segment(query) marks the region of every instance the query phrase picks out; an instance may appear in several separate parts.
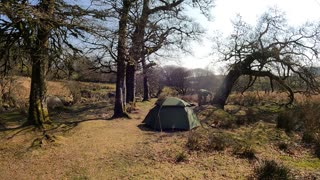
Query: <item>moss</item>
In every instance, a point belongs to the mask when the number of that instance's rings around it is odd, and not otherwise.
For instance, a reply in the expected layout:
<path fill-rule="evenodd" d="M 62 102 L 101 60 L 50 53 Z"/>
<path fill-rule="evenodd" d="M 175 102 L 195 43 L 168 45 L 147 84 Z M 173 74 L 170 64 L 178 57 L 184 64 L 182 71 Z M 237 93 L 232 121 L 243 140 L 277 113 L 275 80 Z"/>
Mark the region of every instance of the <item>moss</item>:
<path fill-rule="evenodd" d="M 267 105 L 257 106 L 255 107 L 261 111 L 269 112 L 274 113 L 278 113 L 283 111 L 285 109 L 280 106 L 276 104 L 265 104 Z"/>
<path fill-rule="evenodd" d="M 320 169 L 320 159 L 313 157 L 306 156 L 301 158 L 297 159 L 293 157 L 287 156 L 281 156 L 280 159 L 282 160 L 290 166 L 297 169 L 302 169 L 314 171 L 319 171 Z"/>
<path fill-rule="evenodd" d="M 203 122 L 209 126 L 215 127 L 230 128 L 235 126 L 237 118 L 236 117 L 221 109 L 211 106 L 210 106 L 205 109 L 201 111 L 197 114 L 198 118 L 203 121 Z"/>

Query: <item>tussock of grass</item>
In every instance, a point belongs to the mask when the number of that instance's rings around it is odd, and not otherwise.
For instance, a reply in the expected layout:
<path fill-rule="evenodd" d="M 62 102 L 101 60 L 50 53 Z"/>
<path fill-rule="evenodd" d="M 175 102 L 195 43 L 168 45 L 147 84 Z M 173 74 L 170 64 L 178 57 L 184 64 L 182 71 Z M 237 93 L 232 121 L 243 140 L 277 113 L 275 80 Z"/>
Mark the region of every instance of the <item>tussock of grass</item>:
<path fill-rule="evenodd" d="M 264 161 L 263 161 L 261 165 L 255 168 L 255 175 L 256 179 L 261 180 L 287 180 L 292 179 L 292 175 L 290 174 L 290 170 L 286 167 L 275 162 L 276 161 L 270 160 L 272 161 L 266 160 Z"/>

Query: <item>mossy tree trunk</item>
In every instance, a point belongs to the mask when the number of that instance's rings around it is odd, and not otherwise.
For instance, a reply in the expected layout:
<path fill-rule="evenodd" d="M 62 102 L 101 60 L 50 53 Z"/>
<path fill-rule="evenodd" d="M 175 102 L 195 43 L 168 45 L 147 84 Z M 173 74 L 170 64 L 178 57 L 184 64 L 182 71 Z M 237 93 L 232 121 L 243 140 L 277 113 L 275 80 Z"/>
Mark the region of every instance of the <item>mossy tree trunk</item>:
<path fill-rule="evenodd" d="M 32 56 L 32 69 L 31 84 L 31 88 L 29 100 L 29 109 L 28 124 L 39 126 L 43 126 L 43 124 L 48 123 L 50 122 L 48 114 L 48 112 L 46 100 L 46 95 L 47 87 L 46 89 L 45 71 L 46 67 L 45 61 L 45 57 L 44 57 L 39 54 L 40 55 L 36 55 Z"/>
<path fill-rule="evenodd" d="M 46 100 L 46 94 L 47 90 L 46 83 L 46 68 L 48 61 L 49 56 L 48 52 L 49 42 L 49 37 L 51 29 L 50 25 L 46 21 L 40 20 L 36 26 L 37 32 L 36 38 L 33 43 L 31 54 L 32 62 L 32 66 L 31 87 L 29 101 L 29 111 L 27 124 L 36 126 L 40 127 L 44 127 L 44 125 L 50 123 L 50 122 Z M 55 0 L 42 0 L 39 4 L 39 11 L 45 16 L 50 17 L 53 13 Z M 25 38 L 30 38 L 29 36 Z"/>

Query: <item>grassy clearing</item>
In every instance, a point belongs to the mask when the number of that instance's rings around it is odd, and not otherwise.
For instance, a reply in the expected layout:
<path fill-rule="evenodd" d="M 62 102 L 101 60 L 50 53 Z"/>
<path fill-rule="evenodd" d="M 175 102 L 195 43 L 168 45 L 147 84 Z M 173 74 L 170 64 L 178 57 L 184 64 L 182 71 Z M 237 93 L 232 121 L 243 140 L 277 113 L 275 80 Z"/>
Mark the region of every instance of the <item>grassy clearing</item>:
<path fill-rule="evenodd" d="M 173 132 L 156 132 L 141 126 L 142 121 L 148 112 L 154 105 L 156 98 L 146 102 L 137 102 L 131 112 L 132 119 L 125 119 L 107 120 L 111 117 L 113 107 L 111 101 L 95 101 L 90 99 L 86 102 L 79 103 L 68 107 L 58 108 L 51 111 L 51 117 L 53 121 L 67 124 L 59 124 L 46 133 L 54 137 L 54 141 L 45 140 L 38 144 L 34 143 L 36 139 L 43 137 L 43 134 L 30 127 L 21 128 L 12 130 L 0 131 L 0 179 L 151 179 L 246 179 L 252 176 L 257 166 L 262 160 L 271 160 L 290 168 L 297 179 L 320 177 L 320 160 L 316 158 L 310 148 L 302 143 L 301 133 L 287 133 L 283 130 L 276 128 L 276 115 L 283 110 L 276 104 L 263 104 L 247 107 L 235 104 L 227 106 L 227 112 L 208 106 L 196 109 L 199 117 L 204 123 L 204 128 L 199 128 L 191 131 Z M 99 85 L 86 88 L 91 85 L 85 83 L 82 87 L 94 95 L 104 93 L 112 92 L 114 87 L 107 85 Z M 15 123 L 17 119 L 22 119 L 26 116 L 17 112 L 0 113 L 1 123 Z M 230 120 L 228 126 L 224 126 L 225 120 Z M 244 118 L 242 123 L 238 122 L 239 118 Z M 188 145 L 191 138 L 194 144 Z M 244 103 L 244 99 L 239 99 Z"/>

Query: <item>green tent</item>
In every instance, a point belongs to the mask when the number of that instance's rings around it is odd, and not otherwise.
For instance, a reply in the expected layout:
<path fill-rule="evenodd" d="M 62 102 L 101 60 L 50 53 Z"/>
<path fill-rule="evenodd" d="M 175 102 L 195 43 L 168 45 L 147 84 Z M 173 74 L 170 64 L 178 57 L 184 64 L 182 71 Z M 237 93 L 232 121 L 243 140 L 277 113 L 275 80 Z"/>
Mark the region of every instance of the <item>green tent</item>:
<path fill-rule="evenodd" d="M 201 125 L 200 124 L 200 123 L 193 111 L 190 107 L 190 104 L 178 98 L 172 97 L 168 97 L 168 98 L 160 100 L 157 101 L 155 107 L 151 109 L 146 117 L 143 122 L 144 123 L 148 126 L 152 128 L 157 130 L 174 129 L 189 130 L 194 128 Z"/>

